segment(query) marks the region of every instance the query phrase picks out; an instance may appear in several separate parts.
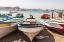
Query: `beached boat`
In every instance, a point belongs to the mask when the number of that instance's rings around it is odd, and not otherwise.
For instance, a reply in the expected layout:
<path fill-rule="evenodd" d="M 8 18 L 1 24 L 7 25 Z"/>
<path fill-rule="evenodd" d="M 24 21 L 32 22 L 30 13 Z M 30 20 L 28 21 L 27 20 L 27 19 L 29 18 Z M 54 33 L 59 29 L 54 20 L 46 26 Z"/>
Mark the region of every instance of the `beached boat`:
<path fill-rule="evenodd" d="M 47 27 L 55 30 L 59 32 L 64 33 L 64 19 L 62 18 L 51 18 L 53 19 L 49 18 L 51 19 L 46 19 L 40 18 L 40 22 L 42 22 L 42 24 L 43 24 Z M 62 14 L 61 16 L 63 16 Z"/>
<path fill-rule="evenodd" d="M 16 18 L 6 17 L 8 18 L 4 17 L 2 18 L 0 18 L 0 38 L 1 38 L 14 31 L 17 29 L 17 25 L 18 23 L 16 22 L 20 22 L 19 23 L 23 21 L 23 18 Z"/>
<path fill-rule="evenodd" d="M 4 37 L 5 36 L 14 31 L 17 30 L 17 23 L 13 22 L 0 22 L 0 38 Z"/>
<path fill-rule="evenodd" d="M 26 35 L 27 35 L 31 42 L 32 42 L 33 38 L 43 29 L 42 24 L 41 24 L 35 21 L 37 20 L 33 19 L 28 19 L 24 21 L 23 24 L 22 23 L 20 27 L 17 28 L 24 33 Z"/>
<path fill-rule="evenodd" d="M 47 28 L 50 28 L 62 33 L 64 33 L 64 20 L 60 20 L 52 19 L 51 20 L 47 20 L 44 22 L 44 26 L 45 24 Z M 43 22 L 43 21 L 42 20 L 42 22 Z"/>

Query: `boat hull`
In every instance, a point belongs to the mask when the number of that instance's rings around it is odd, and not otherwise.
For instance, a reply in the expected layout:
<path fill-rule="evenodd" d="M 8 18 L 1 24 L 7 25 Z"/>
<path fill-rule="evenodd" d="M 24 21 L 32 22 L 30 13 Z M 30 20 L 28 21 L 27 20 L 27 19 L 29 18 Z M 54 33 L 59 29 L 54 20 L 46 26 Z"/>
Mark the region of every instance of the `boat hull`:
<path fill-rule="evenodd" d="M 17 30 L 17 25 L 11 25 L 10 27 L 10 23 L 2 23 L 4 24 L 0 24 L 0 38 L 4 37 L 5 36 L 14 31 Z M 4 27 L 3 28 L 3 26 L 4 26 Z"/>
<path fill-rule="evenodd" d="M 23 28 L 19 27 L 18 29 L 24 33 L 26 35 L 27 35 L 31 42 L 32 42 L 33 38 L 43 29 L 41 27 L 33 28 Z"/>
<path fill-rule="evenodd" d="M 59 32 L 64 33 L 64 23 L 55 22 L 51 22 L 49 23 L 45 23 L 45 25 L 49 28 L 53 29 Z"/>
<path fill-rule="evenodd" d="M 63 29 L 61 29 L 49 26 L 46 25 L 46 27 L 57 31 L 61 33 L 64 33 L 64 26 Z M 58 24 L 61 25 L 63 24 Z"/>

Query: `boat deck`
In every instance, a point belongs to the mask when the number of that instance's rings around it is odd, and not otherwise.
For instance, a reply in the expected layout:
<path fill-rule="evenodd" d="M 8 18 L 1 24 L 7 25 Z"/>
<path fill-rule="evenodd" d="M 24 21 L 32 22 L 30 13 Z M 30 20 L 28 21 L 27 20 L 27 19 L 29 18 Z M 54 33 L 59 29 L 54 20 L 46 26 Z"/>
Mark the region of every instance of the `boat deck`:
<path fill-rule="evenodd" d="M 28 37 L 21 32 L 22 31 L 17 30 L 8 35 L 0 39 L 0 42 L 13 42 L 13 41 L 21 39 L 27 41 L 25 42 L 30 42 L 29 38 L 26 38 Z M 34 42 L 55 42 L 53 35 L 46 30 L 42 30 L 38 35 L 47 36 L 51 36 L 49 38 L 45 38 L 40 40 L 39 39 L 36 41 Z"/>

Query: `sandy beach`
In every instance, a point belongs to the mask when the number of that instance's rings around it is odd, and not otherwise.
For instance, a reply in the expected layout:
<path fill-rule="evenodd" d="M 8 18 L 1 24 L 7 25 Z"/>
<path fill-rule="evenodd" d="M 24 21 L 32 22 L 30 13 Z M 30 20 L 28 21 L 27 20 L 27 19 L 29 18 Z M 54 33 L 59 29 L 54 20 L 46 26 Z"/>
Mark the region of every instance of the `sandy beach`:
<path fill-rule="evenodd" d="M 53 30 L 52 30 L 47 29 L 43 30 L 36 36 L 40 35 L 45 36 L 50 36 L 48 38 L 44 38 L 39 40 L 39 39 L 36 41 L 34 42 L 64 42 L 64 35 L 57 32 Z M 24 33 L 18 30 L 15 31 L 8 35 L 0 39 L 0 42 L 13 42 L 13 41 L 21 39 L 27 41 L 25 42 L 30 42 L 29 38 L 27 38 L 27 36 L 23 34 Z"/>
<path fill-rule="evenodd" d="M 51 30 L 46 30 L 53 35 L 55 42 L 64 42 L 64 34 L 58 32 L 54 30 L 49 31 Z"/>

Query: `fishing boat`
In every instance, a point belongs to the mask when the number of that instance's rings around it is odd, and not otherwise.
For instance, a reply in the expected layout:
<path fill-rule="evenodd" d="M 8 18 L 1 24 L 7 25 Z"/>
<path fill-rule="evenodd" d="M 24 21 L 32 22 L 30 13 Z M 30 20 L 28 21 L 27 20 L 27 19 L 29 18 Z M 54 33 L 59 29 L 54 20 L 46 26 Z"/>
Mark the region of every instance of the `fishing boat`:
<path fill-rule="evenodd" d="M 41 22 L 44 26 L 45 25 L 45 21 L 52 19 L 50 17 L 49 19 L 49 14 L 44 14 L 40 17 L 42 18 L 39 18 L 40 24 Z"/>
<path fill-rule="evenodd" d="M 24 18 L 23 14 L 21 13 L 22 14 L 19 13 L 14 17 L 11 18 L 13 19 L 9 21 L 14 22 L 23 22 Z"/>
<path fill-rule="evenodd" d="M 46 28 L 47 27 L 53 29 L 59 32 L 64 33 L 64 20 L 49 20 L 45 21 Z"/>
<path fill-rule="evenodd" d="M 12 14 L 7 14 L 6 21 L 15 22 L 22 22 L 24 18 L 23 14 L 18 13 L 18 14 L 15 15 L 17 16 L 12 16 Z"/>
<path fill-rule="evenodd" d="M 6 21 L 15 22 L 23 22 L 24 18 L 13 18 L 9 20 Z"/>
<path fill-rule="evenodd" d="M 27 35 L 31 42 L 32 42 L 33 39 L 43 28 L 42 24 L 38 23 L 35 19 L 29 19 L 25 20 L 22 24 L 19 25 L 22 25 L 17 28 L 24 33 L 26 35 Z"/>
<path fill-rule="evenodd" d="M 56 19 L 56 15 L 55 18 L 51 18 L 47 19 L 40 18 L 40 21 L 48 28 L 50 28 L 57 31 L 61 33 L 64 33 L 64 17 L 63 12 L 61 15 L 60 13 Z M 52 14 L 52 16 L 53 16 L 53 15 Z M 60 17 L 61 17 L 61 18 L 60 19 Z"/>
<path fill-rule="evenodd" d="M 10 9 L 10 13 L 18 13 L 18 11 L 11 11 Z"/>
<path fill-rule="evenodd" d="M 13 22 L 0 22 L 0 38 L 4 37 L 5 36 L 14 31 L 17 30 L 17 23 Z"/>

